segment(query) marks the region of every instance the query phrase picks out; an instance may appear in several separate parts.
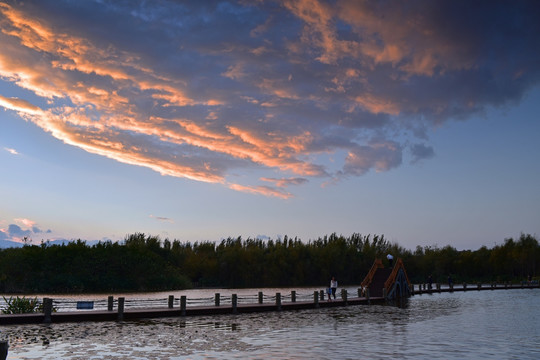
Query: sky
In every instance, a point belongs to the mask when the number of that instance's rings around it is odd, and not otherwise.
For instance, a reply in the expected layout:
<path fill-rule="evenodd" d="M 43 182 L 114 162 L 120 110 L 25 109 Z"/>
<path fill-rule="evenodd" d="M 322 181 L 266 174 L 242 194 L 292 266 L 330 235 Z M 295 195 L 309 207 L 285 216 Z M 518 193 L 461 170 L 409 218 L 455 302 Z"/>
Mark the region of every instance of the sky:
<path fill-rule="evenodd" d="M 354 233 L 379 235 L 405 248 L 450 245 L 460 250 L 490 247 L 524 234 L 540 235 L 540 5 L 539 1 L 307 1 L 185 1 L 28 0 L 0 1 L 0 240 L 21 241 L 25 237 L 36 245 L 48 240 L 120 240 L 136 232 L 184 242 L 217 241 L 229 237 L 277 239 L 286 235 L 307 242 L 333 233 L 348 236 Z"/>

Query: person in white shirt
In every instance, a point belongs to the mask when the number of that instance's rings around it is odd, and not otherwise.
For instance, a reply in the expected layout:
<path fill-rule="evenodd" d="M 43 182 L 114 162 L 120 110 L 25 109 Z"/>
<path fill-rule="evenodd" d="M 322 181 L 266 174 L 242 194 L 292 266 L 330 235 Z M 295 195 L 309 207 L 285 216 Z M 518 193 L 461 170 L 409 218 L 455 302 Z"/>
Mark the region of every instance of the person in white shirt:
<path fill-rule="evenodd" d="M 389 267 L 392 268 L 393 264 L 393 257 L 390 253 L 389 255 L 388 253 L 387 258 L 389 262 Z"/>
<path fill-rule="evenodd" d="M 336 292 L 338 285 L 338 283 L 334 276 L 333 278 L 332 276 L 330 283 L 330 286 L 332 293 L 333 298 L 336 299 Z"/>

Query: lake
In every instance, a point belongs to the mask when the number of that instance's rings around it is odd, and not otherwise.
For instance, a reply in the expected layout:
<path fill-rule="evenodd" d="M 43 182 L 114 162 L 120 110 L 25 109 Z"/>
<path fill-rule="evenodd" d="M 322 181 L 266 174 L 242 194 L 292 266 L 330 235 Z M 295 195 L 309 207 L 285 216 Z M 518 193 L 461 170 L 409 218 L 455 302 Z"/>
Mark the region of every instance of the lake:
<path fill-rule="evenodd" d="M 0 337 L 10 339 L 9 359 L 253 359 L 478 359 L 540 359 L 540 289 L 523 289 L 425 294 L 414 296 L 402 307 L 375 305 L 366 305 L 282 312 L 156 319 L 128 322 L 118 322 L 4 326 L 0 328 Z M 255 294 L 261 289 L 244 289 L 245 294 Z M 271 293 L 276 289 L 264 289 L 264 293 Z M 280 289 L 284 294 L 291 289 Z"/>

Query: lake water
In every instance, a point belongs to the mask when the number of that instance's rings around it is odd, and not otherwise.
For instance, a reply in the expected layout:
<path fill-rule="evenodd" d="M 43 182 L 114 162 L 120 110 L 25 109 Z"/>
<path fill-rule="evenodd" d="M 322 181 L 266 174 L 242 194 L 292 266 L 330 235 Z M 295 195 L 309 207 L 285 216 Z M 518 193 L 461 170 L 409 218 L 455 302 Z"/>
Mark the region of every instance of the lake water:
<path fill-rule="evenodd" d="M 117 322 L 4 326 L 0 328 L 0 337 L 9 338 L 10 344 L 8 359 L 248 359 L 494 359 L 540 359 L 540 289 L 530 289 L 458 292 L 415 295 L 402 307 L 375 305 L 366 305 L 296 311 L 158 319 L 128 322 Z M 255 294 L 259 289 L 251 289 L 244 292 Z"/>

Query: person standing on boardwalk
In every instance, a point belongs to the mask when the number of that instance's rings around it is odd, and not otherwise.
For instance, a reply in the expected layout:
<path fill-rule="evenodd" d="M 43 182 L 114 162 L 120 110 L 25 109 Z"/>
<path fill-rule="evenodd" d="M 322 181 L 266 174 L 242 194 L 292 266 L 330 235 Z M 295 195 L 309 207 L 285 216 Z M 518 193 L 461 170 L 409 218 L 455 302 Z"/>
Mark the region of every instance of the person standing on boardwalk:
<path fill-rule="evenodd" d="M 332 276 L 330 283 L 330 286 L 334 300 L 336 299 L 336 292 L 338 285 L 338 283 L 334 276 L 333 278 Z"/>

